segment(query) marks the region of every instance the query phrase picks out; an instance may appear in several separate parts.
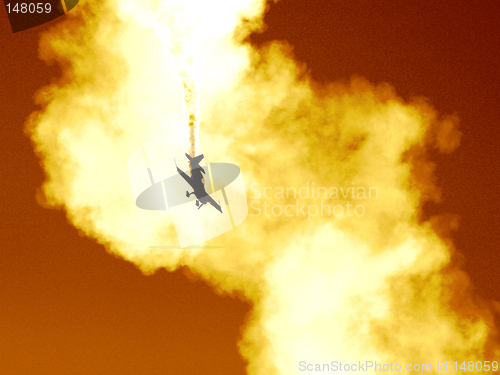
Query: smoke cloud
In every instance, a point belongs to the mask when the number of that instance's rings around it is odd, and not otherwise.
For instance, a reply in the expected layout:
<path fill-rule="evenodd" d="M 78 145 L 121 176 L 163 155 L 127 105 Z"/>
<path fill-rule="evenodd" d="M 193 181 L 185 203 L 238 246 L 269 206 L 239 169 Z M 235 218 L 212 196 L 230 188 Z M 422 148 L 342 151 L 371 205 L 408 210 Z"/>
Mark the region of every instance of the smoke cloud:
<path fill-rule="evenodd" d="M 359 77 L 346 84 L 319 85 L 308 76 L 304 67 L 294 61 L 289 45 L 277 42 L 258 49 L 245 42 L 247 35 L 261 27 L 266 3 L 255 0 L 197 2 L 189 9 L 183 1 L 107 0 L 82 2 L 64 21 L 43 35 L 40 44 L 41 59 L 62 65 L 62 78 L 36 95 L 41 110 L 31 116 L 27 129 L 48 177 L 43 187 L 44 205 L 63 208 L 73 226 L 103 244 L 107 250 L 139 266 L 147 274 L 163 267 L 172 270 L 185 265 L 209 282 L 220 293 L 240 292 L 254 304 L 239 348 L 249 363 L 248 374 L 261 375 L 298 373 L 299 360 L 314 363 L 374 361 L 381 363 L 436 363 L 442 361 L 491 359 L 497 349 L 491 315 L 485 307 L 474 302 L 467 287 L 467 277 L 449 262 L 453 249 L 445 231 L 454 223 L 446 218 L 421 223 L 422 203 L 440 197 L 426 151 L 433 148 L 449 153 L 459 145 L 460 137 L 455 116 L 442 117 L 423 99 L 405 102 L 388 83 L 376 86 Z M 249 216 L 241 226 L 207 243 L 218 248 L 176 249 L 154 248 L 178 243 L 169 213 L 144 211 L 136 207 L 130 188 L 127 160 L 133 149 L 181 124 L 184 95 L 172 62 L 172 49 L 178 39 L 196 44 L 201 144 L 210 161 L 233 162 L 241 167 L 248 191 Z M 348 216 L 346 205 L 363 205 Z M 190 33 L 176 33 L 188 23 Z M 304 189 L 301 197 L 292 190 Z"/>

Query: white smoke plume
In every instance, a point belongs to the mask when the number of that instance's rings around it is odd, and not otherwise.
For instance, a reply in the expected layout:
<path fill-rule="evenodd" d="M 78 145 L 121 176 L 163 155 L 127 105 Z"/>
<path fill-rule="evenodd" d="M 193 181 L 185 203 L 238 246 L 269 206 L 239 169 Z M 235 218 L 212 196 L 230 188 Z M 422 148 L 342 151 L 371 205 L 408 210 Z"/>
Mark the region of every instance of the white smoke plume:
<path fill-rule="evenodd" d="M 147 274 L 162 267 L 172 270 L 185 265 L 209 282 L 219 293 L 241 292 L 254 306 L 240 345 L 250 375 L 300 374 L 298 362 L 321 363 L 337 360 L 348 363 L 367 360 L 383 363 L 430 363 L 499 358 L 489 310 L 468 301 L 474 300 L 461 282 L 467 278 L 449 262 L 453 248 L 444 231 L 449 222 L 419 222 L 422 201 L 436 197 L 431 165 L 426 158 L 426 149 L 433 146 L 447 153 L 457 146 L 460 138 L 455 117 L 441 117 L 424 101 L 404 102 L 389 84 L 374 86 L 362 79 L 355 79 L 348 85 L 315 83 L 289 53 L 290 47 L 278 42 L 259 50 L 243 42 L 252 30 L 260 29 L 266 3 L 256 0 L 176 1 L 112 0 L 82 2 L 66 20 L 43 36 L 40 49 L 43 60 L 59 62 L 65 71 L 59 82 L 40 91 L 37 100 L 42 109 L 31 116 L 28 131 L 48 176 L 43 188 L 47 205 L 64 208 L 71 223 L 114 253 L 138 265 Z M 248 192 L 250 215 L 239 227 L 209 242 L 218 248 L 171 250 L 151 247 L 160 244 L 176 244 L 176 236 L 169 214 L 138 210 L 131 194 L 127 165 L 128 155 L 141 144 L 167 132 L 169 125 L 178 121 L 179 104 L 185 99 L 168 65 L 177 48 L 179 66 L 186 62 L 184 79 L 187 95 L 185 116 L 193 123 L 188 152 L 195 153 L 197 124 L 202 120 L 204 150 L 215 160 L 234 162 L 242 169 Z M 340 215 L 325 210 L 349 204 L 365 208 Z M 303 191 L 301 196 L 293 195 L 293 189 Z"/>

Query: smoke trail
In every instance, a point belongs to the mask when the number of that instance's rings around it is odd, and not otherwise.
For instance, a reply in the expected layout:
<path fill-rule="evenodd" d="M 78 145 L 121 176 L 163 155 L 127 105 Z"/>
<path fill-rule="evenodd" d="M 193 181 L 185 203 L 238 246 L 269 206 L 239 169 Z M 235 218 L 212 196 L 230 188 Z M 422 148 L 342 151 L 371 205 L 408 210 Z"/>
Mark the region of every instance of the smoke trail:
<path fill-rule="evenodd" d="M 189 147 L 187 152 L 190 156 L 194 157 L 198 154 L 197 150 L 199 147 L 199 142 L 198 137 L 200 120 L 199 118 L 200 98 L 200 94 L 194 78 L 194 72 L 189 69 L 180 69 L 180 73 L 184 90 L 185 100 L 185 116 L 188 128 L 189 140 Z"/>
<path fill-rule="evenodd" d="M 196 156 L 199 145 L 198 137 L 200 121 L 200 93 L 198 85 L 198 65 L 197 61 L 201 46 L 203 42 L 203 37 L 196 26 L 200 19 L 196 7 L 199 3 L 187 3 L 187 5 L 162 3 L 160 5 L 161 13 L 156 19 L 155 26 L 157 34 L 161 36 L 165 45 L 170 46 L 170 50 L 175 58 L 178 72 L 184 92 L 184 114 L 183 123 L 187 133 L 186 152 L 192 156 Z"/>
<path fill-rule="evenodd" d="M 455 117 L 441 118 L 425 101 L 404 102 L 388 84 L 375 86 L 359 78 L 347 85 L 333 84 L 323 88 L 306 78 L 291 56 L 286 45 L 275 43 L 259 52 L 243 42 L 248 33 L 260 27 L 265 4 L 261 1 L 199 1 L 192 8 L 175 1 L 153 2 L 114 0 L 100 5 L 90 1 L 41 40 L 41 57 L 62 62 L 66 72 L 60 84 L 42 89 L 37 99 L 44 109 L 30 117 L 29 131 L 48 176 L 43 190 L 49 205 L 64 207 L 72 224 L 102 243 L 107 249 L 138 265 L 147 273 L 162 267 L 172 270 L 184 264 L 213 284 L 221 292 L 241 291 L 253 304 L 253 311 L 239 349 L 249 362 L 248 374 L 289 374 L 298 372 L 298 361 L 316 362 L 372 360 L 381 362 L 422 363 L 459 359 L 478 360 L 492 357 L 496 350 L 490 313 L 478 305 L 467 303 L 472 298 L 459 281 L 466 277 L 451 264 L 449 238 L 437 236 L 448 223 L 418 222 L 421 203 L 437 195 L 425 149 L 434 147 L 446 153 L 456 147 L 460 138 Z M 198 84 L 204 123 L 204 146 L 216 160 L 232 161 L 242 167 L 249 192 L 250 216 L 241 226 L 212 241 L 223 248 L 179 251 L 150 248 L 155 244 L 176 243 L 172 222 L 165 214 L 138 210 L 131 196 L 126 165 L 130 152 L 146 141 L 164 133 L 166 125 L 179 121 L 178 104 L 184 99 L 168 63 L 171 49 L 189 11 L 194 12 L 196 34 L 204 37 L 196 55 L 200 78 Z M 349 205 L 363 205 L 364 213 L 349 210 Z"/>

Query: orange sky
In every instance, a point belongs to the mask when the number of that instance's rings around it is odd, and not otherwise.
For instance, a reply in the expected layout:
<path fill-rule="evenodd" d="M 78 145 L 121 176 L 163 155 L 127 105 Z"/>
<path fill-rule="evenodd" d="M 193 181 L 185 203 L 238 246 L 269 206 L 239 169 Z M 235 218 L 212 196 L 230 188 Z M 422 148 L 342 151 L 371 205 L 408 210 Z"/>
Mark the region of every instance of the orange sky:
<path fill-rule="evenodd" d="M 0 284 L 0 374 L 245 374 L 245 363 L 238 353 L 236 343 L 250 306 L 235 298 L 217 296 L 203 281 L 191 282 L 181 270 L 170 274 L 163 270 L 147 278 L 133 265 L 108 254 L 103 247 L 80 235 L 60 211 L 43 208 L 36 202 L 36 192 L 43 182 L 44 174 L 23 131 L 24 120 L 36 108 L 33 97 L 36 90 L 58 77 L 59 67 L 47 65 L 37 58 L 38 34 L 60 20 L 12 35 L 5 9 L 0 7 L 0 115 L 3 129 L 0 170 L 1 185 Z M 296 59 L 307 64 L 313 78 L 321 82 L 346 81 L 353 75 L 363 76 L 373 83 L 388 82 L 396 87 L 398 94 L 407 99 L 414 95 L 427 97 L 441 114 L 458 114 L 463 135 L 460 147 L 450 155 L 433 155 L 439 184 L 442 188 L 442 202 L 425 206 L 426 215 L 451 213 L 460 217 L 458 230 L 452 234 L 458 253 L 456 262 L 462 262 L 475 287 L 475 295 L 487 300 L 500 300 L 499 214 L 500 210 L 498 179 L 500 130 L 497 123 L 500 116 L 500 33 L 500 2 L 392 1 L 283 0 L 272 5 L 265 19 L 268 27 L 264 33 L 251 38 L 254 44 L 276 39 L 288 41 L 293 46 Z"/>

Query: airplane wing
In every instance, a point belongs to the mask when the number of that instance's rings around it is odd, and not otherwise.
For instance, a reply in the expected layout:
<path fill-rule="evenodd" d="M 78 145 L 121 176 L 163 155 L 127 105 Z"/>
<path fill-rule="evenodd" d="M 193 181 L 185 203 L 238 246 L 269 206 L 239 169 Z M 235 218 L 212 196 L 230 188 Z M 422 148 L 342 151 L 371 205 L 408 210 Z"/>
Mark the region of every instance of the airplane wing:
<path fill-rule="evenodd" d="M 219 211 L 222 213 L 222 210 L 220 205 L 216 203 L 214 199 L 209 195 L 207 195 L 208 203 L 209 203 Z"/>
<path fill-rule="evenodd" d="M 177 167 L 177 170 L 178 172 L 190 186 L 194 189 L 193 185 L 193 181 L 192 178 L 185 174 L 181 169 Z"/>

